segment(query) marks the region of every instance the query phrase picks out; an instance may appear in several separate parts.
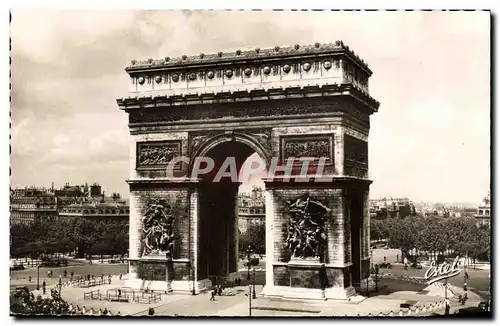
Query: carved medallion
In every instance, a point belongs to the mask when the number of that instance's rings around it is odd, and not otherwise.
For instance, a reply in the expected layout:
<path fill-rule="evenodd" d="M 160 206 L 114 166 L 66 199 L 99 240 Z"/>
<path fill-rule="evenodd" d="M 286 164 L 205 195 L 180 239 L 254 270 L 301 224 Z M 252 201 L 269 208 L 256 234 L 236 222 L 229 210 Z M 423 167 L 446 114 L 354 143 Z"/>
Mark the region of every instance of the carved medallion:
<path fill-rule="evenodd" d="M 283 66 L 283 70 L 285 73 L 289 73 L 291 69 L 290 65 L 286 64 Z"/>
<path fill-rule="evenodd" d="M 162 79 L 162 76 L 158 75 L 154 77 L 156 78 L 155 79 L 156 83 L 159 83 L 157 84 L 161 83 Z"/>
<path fill-rule="evenodd" d="M 268 75 L 271 71 L 271 68 L 269 66 L 265 66 L 263 69 L 264 74 Z"/>
<path fill-rule="evenodd" d="M 196 78 L 196 74 L 194 73 L 190 73 L 189 76 L 190 81 L 191 80 L 195 80 Z"/>
<path fill-rule="evenodd" d="M 233 75 L 233 71 L 228 69 L 225 73 L 226 77 L 231 78 Z"/>
<path fill-rule="evenodd" d="M 292 202 L 288 202 L 289 223 L 285 241 L 286 247 L 290 250 L 292 257 L 299 258 L 307 258 L 311 257 L 323 260 L 326 246 L 326 239 L 325 223 L 327 219 L 327 215 L 330 209 L 318 201 L 314 200 L 307 194 Z"/>
<path fill-rule="evenodd" d="M 244 74 L 248 77 L 251 75 L 252 71 L 250 68 L 246 68 L 244 71 Z"/>
<path fill-rule="evenodd" d="M 171 207 L 165 200 L 157 199 L 150 199 L 145 206 L 144 213 L 142 220 L 142 227 L 143 255 L 147 255 L 153 253 L 165 253 L 166 258 L 172 258 L 173 253 L 174 239 L 173 226 L 174 218 L 171 211 Z"/>
<path fill-rule="evenodd" d="M 332 63 L 329 61 L 325 61 L 323 65 L 326 70 L 328 70 L 332 67 Z"/>
<path fill-rule="evenodd" d="M 311 68 L 311 64 L 309 63 L 304 63 L 303 66 L 304 71 L 308 72 Z"/>
<path fill-rule="evenodd" d="M 174 74 L 172 75 L 172 79 L 174 82 L 178 82 L 179 80 L 179 75 L 178 74 Z"/>
<path fill-rule="evenodd" d="M 138 82 L 141 86 L 142 85 L 145 83 L 145 78 L 141 76 L 141 77 L 138 78 Z"/>
<path fill-rule="evenodd" d="M 207 74 L 207 76 L 209 79 L 213 79 L 214 77 L 214 72 L 213 71 L 209 71 Z"/>
<path fill-rule="evenodd" d="M 164 166 L 168 164 L 173 158 L 181 155 L 181 141 L 156 141 L 152 142 L 137 142 L 137 168 L 147 167 Z"/>

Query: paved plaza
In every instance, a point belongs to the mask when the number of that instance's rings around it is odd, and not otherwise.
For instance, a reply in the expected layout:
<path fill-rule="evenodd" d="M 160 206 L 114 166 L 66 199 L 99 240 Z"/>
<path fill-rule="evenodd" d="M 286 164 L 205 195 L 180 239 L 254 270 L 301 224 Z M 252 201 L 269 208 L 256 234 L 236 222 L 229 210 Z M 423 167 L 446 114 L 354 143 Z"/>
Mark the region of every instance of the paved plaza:
<path fill-rule="evenodd" d="M 256 285 L 257 299 L 252 299 L 251 316 L 358 316 L 377 315 L 381 313 L 387 315 L 392 312 L 396 315 L 400 310 L 400 304 L 410 302 L 416 307 L 436 305 L 435 309 L 431 311 L 421 311 L 415 315 L 424 316 L 433 313 L 444 313 L 443 309 L 435 304 L 443 302 L 444 292 L 427 285 L 398 280 L 381 279 L 379 283 L 379 293 L 373 293 L 367 298 L 359 296 L 354 298 L 350 302 L 337 300 L 289 300 L 278 298 L 268 298 L 258 295 L 262 289 L 261 285 Z M 63 287 L 62 292 L 63 299 L 73 304 L 87 309 L 102 310 L 106 308 L 114 313 L 120 312 L 122 316 L 127 315 L 138 316 L 147 315 L 150 307 L 154 308 L 155 315 L 174 316 L 219 316 L 223 317 L 240 316 L 250 316 L 250 305 L 247 286 L 236 287 L 227 289 L 235 294 L 234 296 L 216 296 L 215 301 L 211 301 L 209 292 L 193 296 L 189 294 L 171 293 L 161 295 L 161 300 L 153 304 L 141 303 L 125 303 L 96 300 L 84 300 L 84 294 L 98 289 L 101 293 L 124 286 L 124 281 L 114 277 L 111 284 L 86 288 Z M 469 299 L 465 306 L 476 306 L 482 300 L 476 295 L 469 292 Z M 451 298 L 452 310 L 461 307 L 456 298 Z M 458 295 L 460 289 L 453 286 L 453 291 Z M 39 295 L 39 290 L 34 292 Z M 47 293 L 51 293 L 48 288 Z"/>

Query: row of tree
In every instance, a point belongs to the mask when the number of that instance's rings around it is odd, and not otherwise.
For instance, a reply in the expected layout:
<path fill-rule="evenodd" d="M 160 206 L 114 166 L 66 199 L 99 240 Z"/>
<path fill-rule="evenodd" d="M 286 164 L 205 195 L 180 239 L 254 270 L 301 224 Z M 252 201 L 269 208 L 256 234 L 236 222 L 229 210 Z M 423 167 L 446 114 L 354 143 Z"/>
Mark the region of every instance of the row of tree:
<path fill-rule="evenodd" d="M 261 254 L 265 254 L 265 225 L 261 225 L 250 225 L 244 234 L 240 232 L 239 235 L 238 243 L 240 255 L 245 258 L 250 247 L 251 253 Z"/>
<path fill-rule="evenodd" d="M 490 254 L 491 230 L 489 226 L 476 226 L 476 220 L 467 217 L 455 218 L 447 218 L 412 216 L 402 219 L 371 220 L 370 229 L 370 234 L 371 240 L 388 239 L 388 247 L 401 249 L 403 257 L 408 257 L 409 251 L 415 249 L 419 251 L 436 254 L 440 254 L 451 251 L 454 255 L 458 255 L 462 257 L 469 257 L 473 259 L 485 259 L 489 260 Z"/>
<path fill-rule="evenodd" d="M 93 221 L 85 219 L 71 219 L 58 218 L 44 220 L 28 225 L 20 224 L 12 225 L 10 230 L 11 240 L 11 258 L 25 257 L 38 258 L 44 255 L 51 255 L 57 253 L 69 253 L 76 252 L 78 257 L 85 257 L 85 255 L 123 255 L 127 253 L 128 247 L 128 221 L 109 220 Z"/>
<path fill-rule="evenodd" d="M 51 297 L 43 298 L 40 296 L 35 297 L 27 288 L 22 288 L 11 294 L 10 299 L 10 311 L 12 314 L 29 315 L 58 315 L 69 314 L 69 304 L 61 298 L 58 292 L 53 292 Z"/>

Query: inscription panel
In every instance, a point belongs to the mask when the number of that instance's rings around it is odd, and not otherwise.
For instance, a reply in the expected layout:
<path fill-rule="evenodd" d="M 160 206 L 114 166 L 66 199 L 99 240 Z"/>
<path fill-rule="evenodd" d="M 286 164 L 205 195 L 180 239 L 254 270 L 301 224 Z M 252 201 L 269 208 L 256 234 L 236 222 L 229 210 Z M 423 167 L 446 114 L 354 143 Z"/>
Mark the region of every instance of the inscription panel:
<path fill-rule="evenodd" d="M 181 155 L 181 149 L 182 141 L 154 141 L 152 142 L 137 142 L 136 166 L 138 169 L 159 168 L 163 168 L 167 166 L 172 159 Z M 176 164 L 174 169 L 180 169 L 181 164 Z"/>
<path fill-rule="evenodd" d="M 281 161 L 286 161 L 287 159 L 292 157 L 297 158 L 309 158 L 314 159 L 327 158 L 326 163 L 329 164 L 333 164 L 333 135 L 327 135 L 321 134 L 323 135 L 293 136 L 280 136 L 281 150 Z"/>

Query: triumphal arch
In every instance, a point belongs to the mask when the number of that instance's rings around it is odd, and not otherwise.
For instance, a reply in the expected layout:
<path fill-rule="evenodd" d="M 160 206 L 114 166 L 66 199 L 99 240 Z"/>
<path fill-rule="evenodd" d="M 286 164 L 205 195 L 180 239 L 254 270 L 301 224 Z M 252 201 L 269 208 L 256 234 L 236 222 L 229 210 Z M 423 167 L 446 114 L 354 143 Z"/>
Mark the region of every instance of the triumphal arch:
<path fill-rule="evenodd" d="M 117 100 L 119 108 L 129 114 L 130 143 L 130 217 L 129 286 L 161 291 L 183 291 L 198 293 L 209 287 L 213 276 L 233 277 L 238 268 L 237 194 L 239 183 L 231 178 L 215 181 L 212 171 L 193 177 L 195 158 L 211 157 L 217 169 L 227 157 L 235 157 L 237 170 L 251 154 L 257 153 L 270 169 L 274 158 L 278 163 L 277 173 L 265 179 L 266 227 L 266 282 L 263 295 L 305 298 L 345 298 L 353 294 L 357 285 L 369 283 L 369 260 L 370 256 L 368 198 L 370 181 L 368 177 L 368 138 L 371 114 L 377 111 L 379 103 L 369 95 L 368 80 L 372 73 L 367 64 L 340 40 L 330 44 L 299 45 L 223 53 L 134 61 L 126 69 L 130 79 L 129 96 Z M 310 164 L 305 171 L 295 159 L 289 166 L 290 158 L 306 159 Z M 304 174 L 311 178 L 303 183 Z M 319 164 L 323 173 L 317 173 Z"/>

